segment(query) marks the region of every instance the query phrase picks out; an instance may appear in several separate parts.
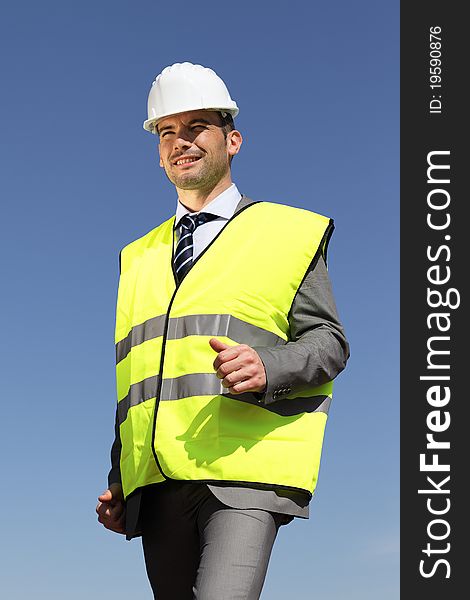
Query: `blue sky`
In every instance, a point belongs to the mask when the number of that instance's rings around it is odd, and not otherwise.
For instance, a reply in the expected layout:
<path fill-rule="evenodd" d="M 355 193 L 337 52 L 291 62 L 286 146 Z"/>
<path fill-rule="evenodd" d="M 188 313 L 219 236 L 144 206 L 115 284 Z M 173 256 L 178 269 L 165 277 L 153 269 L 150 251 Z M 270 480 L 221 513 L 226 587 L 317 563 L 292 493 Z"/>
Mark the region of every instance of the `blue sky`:
<path fill-rule="evenodd" d="M 276 4 L 263 1 L 225 6 L 217 2 L 173 3 L 108 1 L 71 3 L 27 0 L 3 7 L 0 25 L 2 207 L 1 225 L 3 413 L 1 444 L 2 500 L 1 597 L 16 599 L 150 598 L 139 540 L 129 543 L 101 528 L 95 521 L 96 496 L 105 488 L 115 404 L 113 327 L 120 248 L 173 214 L 176 194 L 158 165 L 155 138 L 142 129 L 150 83 L 165 65 L 187 60 L 209 66 L 223 77 L 240 109 L 237 125 L 244 135 L 243 149 L 233 162 L 233 180 L 249 197 L 304 207 L 332 217 L 337 225 L 329 248 L 329 268 L 339 311 L 351 345 L 350 365 L 338 379 L 326 434 L 319 484 L 308 521 L 299 520 L 281 530 L 273 554 L 262 599 L 279 600 L 289 594 L 328 600 L 395 600 L 398 596 L 399 496 L 398 294 L 399 140 L 399 3 L 367 0 Z"/>

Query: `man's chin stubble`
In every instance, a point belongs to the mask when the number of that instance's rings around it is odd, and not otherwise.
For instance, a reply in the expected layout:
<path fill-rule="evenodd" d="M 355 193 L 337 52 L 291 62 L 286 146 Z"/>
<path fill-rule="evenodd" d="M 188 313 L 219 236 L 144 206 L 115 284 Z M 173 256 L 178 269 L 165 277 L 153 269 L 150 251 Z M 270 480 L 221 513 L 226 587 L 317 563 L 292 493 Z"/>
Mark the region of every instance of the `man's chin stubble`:
<path fill-rule="evenodd" d="M 178 177 L 176 176 L 172 178 L 167 174 L 168 179 L 179 189 L 188 190 L 205 190 L 209 191 L 215 187 L 215 186 L 225 173 L 217 174 L 213 172 L 209 177 L 208 174 L 190 175 L 186 177 Z"/>

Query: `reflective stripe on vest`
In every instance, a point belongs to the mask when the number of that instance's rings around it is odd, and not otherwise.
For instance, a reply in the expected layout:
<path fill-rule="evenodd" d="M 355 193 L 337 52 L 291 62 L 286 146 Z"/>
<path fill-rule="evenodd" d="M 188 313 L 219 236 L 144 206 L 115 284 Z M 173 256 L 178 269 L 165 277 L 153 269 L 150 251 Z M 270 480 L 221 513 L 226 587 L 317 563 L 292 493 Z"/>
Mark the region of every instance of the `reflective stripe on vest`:
<path fill-rule="evenodd" d="M 171 379 L 163 380 L 161 388 L 161 397 L 167 400 L 179 400 L 192 395 L 205 396 L 223 395 L 244 402 L 259 405 L 258 399 L 251 393 L 231 394 L 227 393 L 220 380 L 215 373 L 194 373 Z M 285 416 L 297 414 L 303 412 L 323 412 L 328 414 L 331 396 L 331 383 L 313 389 L 311 393 L 315 393 L 315 396 L 286 396 L 287 402 L 276 402 L 262 408 Z M 128 411 L 131 407 L 156 397 L 159 381 L 159 377 L 151 377 L 131 386 L 127 395 L 118 403 L 118 422 L 120 426 L 127 417 Z"/>
<path fill-rule="evenodd" d="M 254 345 L 271 346 L 285 343 L 284 339 L 270 332 L 249 324 L 238 319 L 229 314 L 207 314 L 203 315 L 189 315 L 175 319 L 170 319 L 168 324 L 167 339 L 175 339 L 190 335 L 226 336 L 236 341 L 243 338 L 248 345 Z M 126 357 L 132 348 L 148 340 L 163 336 L 166 315 L 159 315 L 141 324 L 134 326 L 128 336 L 116 344 L 116 364 Z"/>
<path fill-rule="evenodd" d="M 310 265 L 321 251 L 325 252 L 332 225 L 329 219 L 308 211 L 277 204 L 262 202 L 250 204 L 237 213 L 199 256 L 177 290 L 172 268 L 174 217 L 122 250 L 116 326 L 118 413 L 122 446 L 121 473 L 125 497 L 137 488 L 169 478 L 206 481 L 249 482 L 313 492 L 316 483 L 325 423 L 331 398 L 332 382 L 306 390 L 266 406 L 259 404 L 252 393 L 228 394 L 212 368 L 216 355 L 209 344 L 209 338 L 216 337 L 229 345 L 274 346 L 289 342 L 289 312 L 296 293 Z"/>

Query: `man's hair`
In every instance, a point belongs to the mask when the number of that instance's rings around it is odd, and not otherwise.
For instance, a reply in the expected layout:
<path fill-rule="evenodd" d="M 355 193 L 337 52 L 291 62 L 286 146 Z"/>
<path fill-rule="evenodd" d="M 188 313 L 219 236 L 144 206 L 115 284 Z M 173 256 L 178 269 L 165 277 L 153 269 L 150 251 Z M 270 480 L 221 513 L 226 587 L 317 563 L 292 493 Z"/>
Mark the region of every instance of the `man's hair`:
<path fill-rule="evenodd" d="M 233 130 L 235 129 L 235 127 L 232 115 L 229 113 L 224 113 L 220 112 L 221 123 L 221 127 L 225 138 L 226 138 L 228 133 Z"/>
<path fill-rule="evenodd" d="M 235 127 L 232 115 L 229 113 L 225 113 L 220 112 L 221 126 L 222 131 L 225 139 L 227 138 L 227 134 L 235 129 Z M 230 156 L 229 161 L 229 165 L 231 165 L 234 156 Z"/>

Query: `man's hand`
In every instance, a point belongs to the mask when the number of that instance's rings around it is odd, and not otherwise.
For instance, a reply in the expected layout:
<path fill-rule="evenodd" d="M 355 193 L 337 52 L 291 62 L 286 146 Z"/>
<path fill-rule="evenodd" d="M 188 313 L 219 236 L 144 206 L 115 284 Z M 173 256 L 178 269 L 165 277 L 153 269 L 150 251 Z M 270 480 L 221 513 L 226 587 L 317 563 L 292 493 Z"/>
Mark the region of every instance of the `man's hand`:
<path fill-rule="evenodd" d="M 264 366 L 257 352 L 252 348 L 245 344 L 231 346 L 224 343 L 215 338 L 209 340 L 210 347 L 218 353 L 213 365 L 218 377 L 222 380 L 222 385 L 228 389 L 229 393 L 235 394 L 246 392 L 264 392 L 266 385 L 266 375 Z"/>
<path fill-rule="evenodd" d="M 125 530 L 124 526 L 125 522 L 125 506 L 121 484 L 114 483 L 104 492 L 98 498 L 99 501 L 96 507 L 96 512 L 98 515 L 98 520 L 106 528 L 115 532 L 124 534 Z"/>

